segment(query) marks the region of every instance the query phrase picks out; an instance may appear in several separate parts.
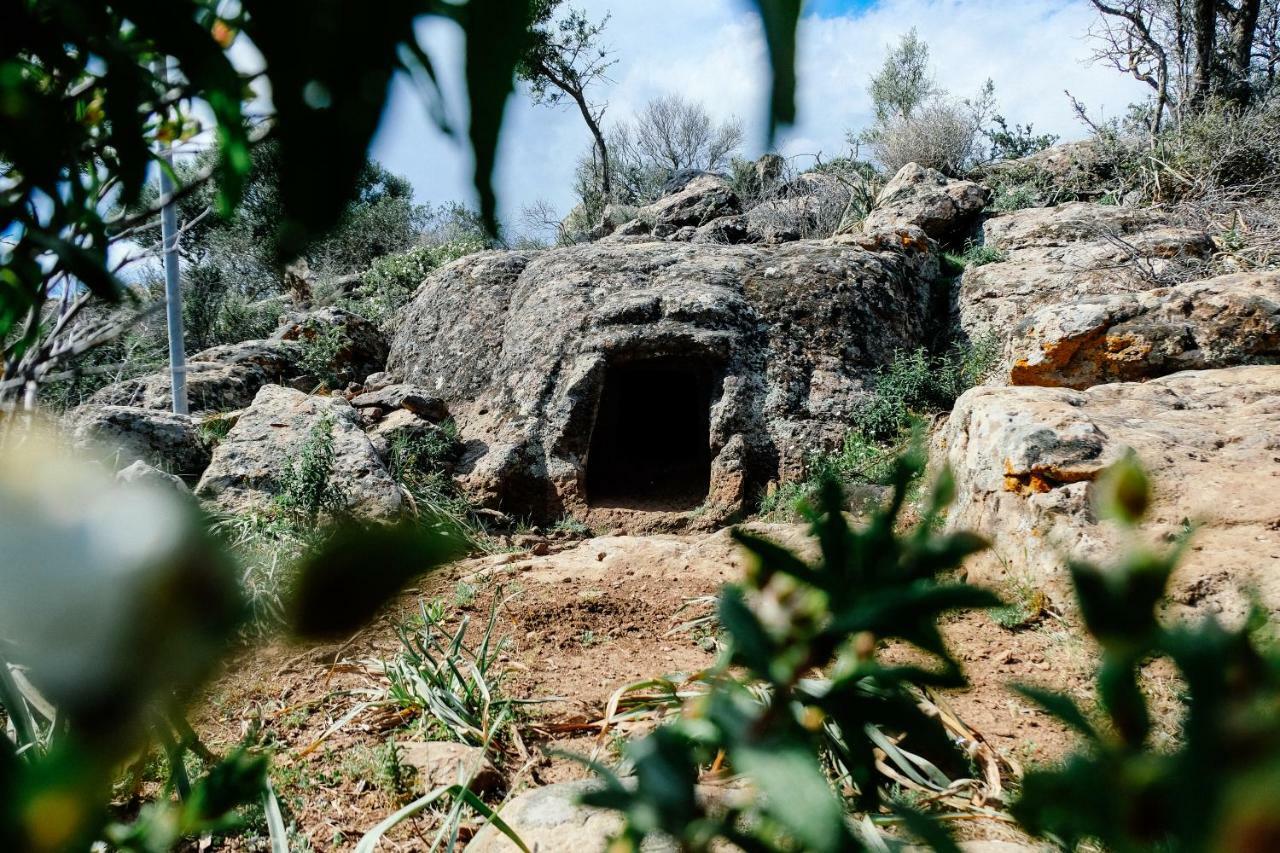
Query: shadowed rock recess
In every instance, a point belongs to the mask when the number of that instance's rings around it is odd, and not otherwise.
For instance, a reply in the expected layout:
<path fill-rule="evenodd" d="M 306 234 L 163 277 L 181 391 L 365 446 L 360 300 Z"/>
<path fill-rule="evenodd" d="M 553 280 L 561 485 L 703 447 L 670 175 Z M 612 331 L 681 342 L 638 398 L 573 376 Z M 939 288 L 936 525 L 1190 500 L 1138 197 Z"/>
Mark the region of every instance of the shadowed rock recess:
<path fill-rule="evenodd" d="M 839 238 L 767 247 L 681 244 L 669 242 L 606 243 L 544 251 L 487 253 L 460 260 L 429 278 L 396 322 L 387 372 L 445 399 L 468 445 L 459 471 L 473 500 L 511 514 L 543 519 L 573 515 L 638 524 L 676 524 L 678 512 L 694 511 L 701 523 L 714 524 L 743 509 L 747 496 L 770 480 L 799 474 L 807 454 L 838 444 L 873 372 L 900 350 L 916 347 L 924 335 L 931 277 L 928 250 L 880 250 L 876 238 Z M 885 243 L 911 242 L 889 234 Z"/>

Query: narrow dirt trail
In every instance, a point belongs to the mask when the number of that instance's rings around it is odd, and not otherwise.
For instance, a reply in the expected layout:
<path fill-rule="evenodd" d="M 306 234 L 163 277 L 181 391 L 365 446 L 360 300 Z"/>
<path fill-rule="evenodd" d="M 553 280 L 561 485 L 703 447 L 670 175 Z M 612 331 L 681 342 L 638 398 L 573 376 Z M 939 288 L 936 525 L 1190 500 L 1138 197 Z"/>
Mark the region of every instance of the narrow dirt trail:
<path fill-rule="evenodd" d="M 468 559 L 425 578 L 403 594 L 375 623 L 340 645 L 302 646 L 273 641 L 243 652 L 211 687 L 196 727 L 214 750 L 229 749 L 260 719 L 262 741 L 274 751 L 273 778 L 282 803 L 314 850 L 346 850 L 405 799 L 386 782 L 386 743 L 426 739 L 411 715 L 376 700 L 387 685 L 375 662 L 392 659 L 402 647 L 395 628 L 413 620 L 423 602 L 440 601 L 452 628 L 467 617 L 473 629 L 484 624 L 495 596 L 502 597 L 496 632 L 506 642 L 499 664 L 505 671 L 503 690 L 514 698 L 546 700 L 528 707 L 521 728 L 524 752 L 509 750 L 500 762 L 508 792 L 589 776 L 589 771 L 563 752 L 615 762 L 621 737 L 638 735 L 656 723 L 656 715 L 599 732 L 610 698 L 622 687 L 661 676 L 676 680 L 712 665 L 717 654 L 713 625 L 686 625 L 713 612 L 712 595 L 743 572 L 746 560 L 726 531 L 697 535 L 612 536 L 549 544 L 548 554 L 511 553 Z M 1026 682 L 1087 695 L 1092 656 L 1077 633 L 1050 617 L 1022 631 L 1005 630 L 984 614 L 958 614 L 948 619 L 943 629 L 971 677 L 972 687 L 945 696 L 953 711 L 1000 752 L 1024 764 L 1056 761 L 1070 749 L 1072 736 L 1008 690 L 1008 683 Z M 399 827 L 390 837 L 400 850 L 427 850 L 434 818 L 426 817 Z M 807 548 L 803 527 L 755 523 L 753 529 L 793 548 Z M 258 849 L 251 837 L 221 840 L 222 849 Z M 889 645 L 886 659 L 904 659 L 904 651 Z"/>

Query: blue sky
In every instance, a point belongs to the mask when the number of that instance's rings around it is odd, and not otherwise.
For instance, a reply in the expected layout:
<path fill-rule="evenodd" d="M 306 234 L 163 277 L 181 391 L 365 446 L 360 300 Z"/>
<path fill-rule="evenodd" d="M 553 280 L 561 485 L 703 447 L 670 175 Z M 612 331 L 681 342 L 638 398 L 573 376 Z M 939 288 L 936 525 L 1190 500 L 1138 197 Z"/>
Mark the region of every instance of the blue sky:
<path fill-rule="evenodd" d="M 1085 36 L 1095 14 L 1086 0 L 810 0 L 799 36 L 799 122 L 781 140 L 781 150 L 801 164 L 817 152 L 829 157 L 844 152 L 846 131 L 863 127 L 870 119 L 866 80 L 884 58 L 886 46 L 914 25 L 931 47 L 937 82 L 956 96 L 973 95 L 989 76 L 995 83 L 1001 112 L 1013 122 L 1033 122 L 1037 129 L 1070 138 L 1082 135 L 1063 90 L 1068 89 L 1101 115 L 1115 115 L 1144 94 L 1133 80 L 1088 62 L 1091 49 Z M 702 101 L 715 116 L 740 118 L 748 134 L 747 154 L 758 153 L 764 136 L 763 117 L 768 69 L 758 21 L 747 0 L 570 0 L 595 18 L 611 14 L 605 40 L 618 62 L 596 97 L 608 103 L 605 124 L 628 117 L 657 95 L 672 91 Z M 563 213 L 573 204 L 572 168 L 591 140 L 577 112 L 533 106 L 520 92 L 510 103 L 497 177 L 502 217 L 518 233 L 521 208 L 542 198 Z M 472 201 L 469 151 L 434 130 L 410 86 L 397 83 L 371 154 L 393 170 L 411 178 L 421 202 Z M 451 114 L 459 124 L 465 120 L 461 83 L 462 44 L 451 24 L 436 21 L 420 31 L 438 63 Z"/>
<path fill-rule="evenodd" d="M 874 0 L 809 0 L 804 9 L 804 14 L 826 17 L 838 16 L 861 13 L 874 5 Z"/>

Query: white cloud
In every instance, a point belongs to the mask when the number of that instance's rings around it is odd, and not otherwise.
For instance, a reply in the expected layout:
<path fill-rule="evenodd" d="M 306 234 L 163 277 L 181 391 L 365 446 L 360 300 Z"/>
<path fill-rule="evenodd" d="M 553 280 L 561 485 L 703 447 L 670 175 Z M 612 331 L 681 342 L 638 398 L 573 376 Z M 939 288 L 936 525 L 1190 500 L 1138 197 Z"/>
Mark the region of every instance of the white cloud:
<path fill-rule="evenodd" d="M 956 95 L 973 95 L 989 76 L 995 82 L 1000 111 L 1012 122 L 1033 122 L 1037 129 L 1072 138 L 1082 135 L 1063 89 L 1105 114 L 1116 114 L 1144 95 L 1139 83 L 1087 62 L 1091 49 L 1084 36 L 1094 14 L 1085 0 L 882 0 L 859 16 L 805 18 L 800 35 L 800 122 L 781 140 L 784 152 L 836 154 L 844 149 L 845 130 L 864 126 L 869 116 L 866 79 L 883 60 L 886 45 L 914 25 L 930 45 L 938 82 Z M 761 146 L 768 75 L 758 21 L 743 0 L 580 0 L 592 17 L 613 11 L 606 35 L 619 60 L 600 95 L 610 103 L 605 123 L 630 115 L 654 96 L 672 90 L 704 102 L 715 115 L 742 117 L 753 151 Z M 497 180 L 504 219 L 516 223 L 521 206 L 543 197 L 565 211 L 572 203 L 572 167 L 591 139 L 576 111 L 532 106 L 525 97 L 511 100 Z M 411 176 L 423 201 L 470 199 L 470 156 L 463 148 L 440 136 L 428 121 L 412 90 L 402 82 L 397 87 L 372 153 L 390 168 Z M 453 103 L 461 102 L 461 42 L 441 23 L 428 33 Z"/>

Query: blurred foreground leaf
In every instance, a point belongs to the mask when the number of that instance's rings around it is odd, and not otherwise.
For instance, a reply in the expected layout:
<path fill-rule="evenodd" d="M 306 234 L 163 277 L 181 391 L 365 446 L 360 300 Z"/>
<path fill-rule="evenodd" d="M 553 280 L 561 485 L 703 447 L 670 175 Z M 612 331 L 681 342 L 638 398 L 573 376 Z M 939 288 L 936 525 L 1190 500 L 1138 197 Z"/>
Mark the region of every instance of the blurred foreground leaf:
<path fill-rule="evenodd" d="M 305 557 L 299 566 L 298 580 L 291 599 L 291 627 L 299 637 L 313 639 L 344 637 L 366 624 L 387 601 L 411 579 L 461 556 L 467 551 L 466 541 L 457 530 L 445 523 L 425 528 L 420 522 L 395 524 L 352 524 L 339 527 L 317 548 Z"/>

